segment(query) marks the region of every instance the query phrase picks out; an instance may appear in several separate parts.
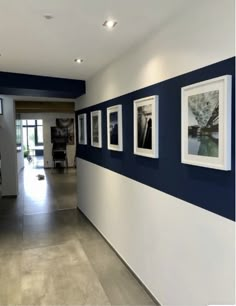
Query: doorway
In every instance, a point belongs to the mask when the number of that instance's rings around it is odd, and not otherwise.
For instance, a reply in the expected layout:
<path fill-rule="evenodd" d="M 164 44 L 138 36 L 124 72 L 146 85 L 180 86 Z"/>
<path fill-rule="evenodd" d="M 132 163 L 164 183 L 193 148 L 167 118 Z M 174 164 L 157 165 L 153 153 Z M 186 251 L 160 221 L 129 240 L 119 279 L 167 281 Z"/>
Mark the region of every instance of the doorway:
<path fill-rule="evenodd" d="M 41 119 L 32 119 L 28 120 L 22 120 L 23 136 L 23 143 L 24 155 L 25 165 L 32 164 L 34 168 L 43 168 L 44 166 L 44 151 L 43 130 L 43 120 Z"/>

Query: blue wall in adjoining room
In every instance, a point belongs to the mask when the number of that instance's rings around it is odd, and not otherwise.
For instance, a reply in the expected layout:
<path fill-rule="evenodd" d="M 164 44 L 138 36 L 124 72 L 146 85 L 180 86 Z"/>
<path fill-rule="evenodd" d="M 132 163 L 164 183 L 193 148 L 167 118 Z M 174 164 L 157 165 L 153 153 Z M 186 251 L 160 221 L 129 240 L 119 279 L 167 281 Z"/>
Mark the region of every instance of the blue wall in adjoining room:
<path fill-rule="evenodd" d="M 235 220 L 235 57 L 220 62 L 150 86 L 76 112 L 77 115 L 83 113 L 87 113 L 87 125 L 88 145 L 77 145 L 77 157 L 111 170 L 137 181 L 176 197 L 184 200 L 202 208 L 232 220 Z M 181 162 L 181 87 L 228 74 L 232 76 L 232 171 L 224 171 L 183 164 Z M 159 95 L 159 158 L 155 159 L 133 155 L 133 100 L 151 95 Z M 107 147 L 106 108 L 118 104 L 122 104 L 123 126 L 123 152 L 108 151 Z M 90 130 L 90 112 L 96 110 L 102 110 L 102 149 L 91 147 Z"/>
<path fill-rule="evenodd" d="M 32 75 L 15 73 L 5 72 L 0 72 L 0 93 L 7 95 L 35 96 L 47 97 L 60 98 L 69 98 L 73 99 L 85 94 L 86 90 L 86 85 L 84 80 L 69 79 L 52 77 Z"/>

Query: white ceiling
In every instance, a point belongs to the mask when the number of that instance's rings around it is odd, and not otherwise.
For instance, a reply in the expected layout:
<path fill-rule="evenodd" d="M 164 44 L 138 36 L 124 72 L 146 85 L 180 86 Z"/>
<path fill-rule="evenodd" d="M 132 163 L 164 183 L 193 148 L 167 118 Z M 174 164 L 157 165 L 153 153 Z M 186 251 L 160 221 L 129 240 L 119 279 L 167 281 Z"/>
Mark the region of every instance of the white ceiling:
<path fill-rule="evenodd" d="M 0 0 L 0 55 L 0 71 L 52 76 L 86 80 L 103 67 L 140 42 L 155 29 L 160 29 L 162 24 L 166 22 L 182 9 L 187 0 Z M 113 18 L 119 22 L 113 31 L 106 31 L 102 24 L 109 17 Z M 78 57 L 84 58 L 83 64 L 78 65 L 73 60 Z M 44 14 L 51 14 L 55 17 L 49 21 L 44 18 Z"/>

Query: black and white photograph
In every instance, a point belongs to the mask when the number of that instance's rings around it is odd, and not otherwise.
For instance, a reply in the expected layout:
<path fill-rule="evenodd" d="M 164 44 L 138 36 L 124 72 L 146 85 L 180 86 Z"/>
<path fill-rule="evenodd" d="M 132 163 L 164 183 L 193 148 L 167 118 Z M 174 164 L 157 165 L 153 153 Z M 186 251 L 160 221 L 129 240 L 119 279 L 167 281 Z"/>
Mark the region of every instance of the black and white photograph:
<path fill-rule="evenodd" d="M 231 138 L 231 76 L 223 76 L 186 86 L 181 88 L 182 96 L 181 123 L 182 127 L 181 140 L 181 159 L 182 163 L 198 166 L 224 170 L 229 170 L 231 166 Z"/>
<path fill-rule="evenodd" d="M 110 150 L 121 151 L 123 150 L 122 127 L 122 105 L 118 105 L 107 108 L 107 131 L 108 149 Z"/>
<path fill-rule="evenodd" d="M 113 145 L 118 145 L 118 112 L 111 112 L 110 115 L 110 143 Z"/>
<path fill-rule="evenodd" d="M 79 144 L 81 144 L 86 145 L 87 143 L 87 115 L 85 114 L 81 114 L 79 115 L 78 116 L 78 136 Z"/>
<path fill-rule="evenodd" d="M 94 143 L 98 143 L 99 139 L 99 133 L 98 120 L 98 116 L 93 116 L 92 120 L 93 122 L 93 141 Z"/>
<path fill-rule="evenodd" d="M 74 119 L 72 118 L 60 118 L 56 119 L 56 126 L 59 128 L 67 128 L 68 132 L 68 145 L 74 145 Z"/>
<path fill-rule="evenodd" d="M 212 91 L 191 96 L 188 97 L 188 152 L 189 154 L 214 157 L 219 157 L 219 94 L 219 90 L 214 90 L 216 91 Z"/>
<path fill-rule="evenodd" d="M 4 99 L 0 98 L 0 115 L 4 114 L 3 113 L 3 100 Z"/>
<path fill-rule="evenodd" d="M 67 128 L 51 127 L 51 143 L 64 143 L 68 144 L 68 130 Z"/>
<path fill-rule="evenodd" d="M 152 104 L 148 104 L 150 105 L 146 105 L 138 107 L 138 126 L 137 128 L 138 132 L 137 136 L 138 146 L 139 148 L 152 149 Z"/>
<path fill-rule="evenodd" d="M 158 96 L 152 96 L 148 97 L 134 101 L 134 154 L 140 155 L 148 157 L 157 158 L 158 156 Z"/>
<path fill-rule="evenodd" d="M 91 145 L 95 147 L 101 148 L 102 147 L 101 130 L 101 111 L 95 111 L 91 113 Z"/>
<path fill-rule="evenodd" d="M 80 120 L 80 130 L 81 128 L 80 137 L 80 142 L 84 142 L 84 120 L 83 116 Z"/>

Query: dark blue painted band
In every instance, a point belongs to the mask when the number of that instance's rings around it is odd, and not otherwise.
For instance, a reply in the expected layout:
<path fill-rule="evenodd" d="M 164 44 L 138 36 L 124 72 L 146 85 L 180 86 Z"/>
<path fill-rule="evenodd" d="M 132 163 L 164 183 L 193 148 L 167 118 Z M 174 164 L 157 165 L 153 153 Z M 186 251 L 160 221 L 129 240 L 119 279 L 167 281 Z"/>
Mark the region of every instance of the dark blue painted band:
<path fill-rule="evenodd" d="M 0 72 L 0 93 L 10 95 L 35 96 L 51 97 L 60 98 L 77 98 L 85 93 L 85 81 L 79 80 L 60 78 L 41 76 L 22 74 L 4 72 Z"/>
<path fill-rule="evenodd" d="M 88 145 L 77 145 L 77 157 L 81 158 L 121 174 L 125 176 L 196 205 L 202 208 L 232 220 L 235 220 L 235 58 L 231 58 L 226 60 L 165 81 L 96 105 L 76 112 L 77 115 L 81 113 L 87 113 L 87 123 Z M 232 75 L 233 92 L 232 103 L 232 171 L 223 171 L 200 167 L 182 164 L 181 161 L 181 87 L 227 74 Z M 133 155 L 133 100 L 152 95 L 159 95 L 159 159 L 154 159 Z M 122 104 L 123 112 L 123 143 L 124 151 L 120 152 L 108 151 L 107 146 L 106 117 L 106 108 L 117 104 Z M 102 135 L 103 149 L 98 149 L 90 146 L 90 112 L 95 110 L 102 110 Z"/>

